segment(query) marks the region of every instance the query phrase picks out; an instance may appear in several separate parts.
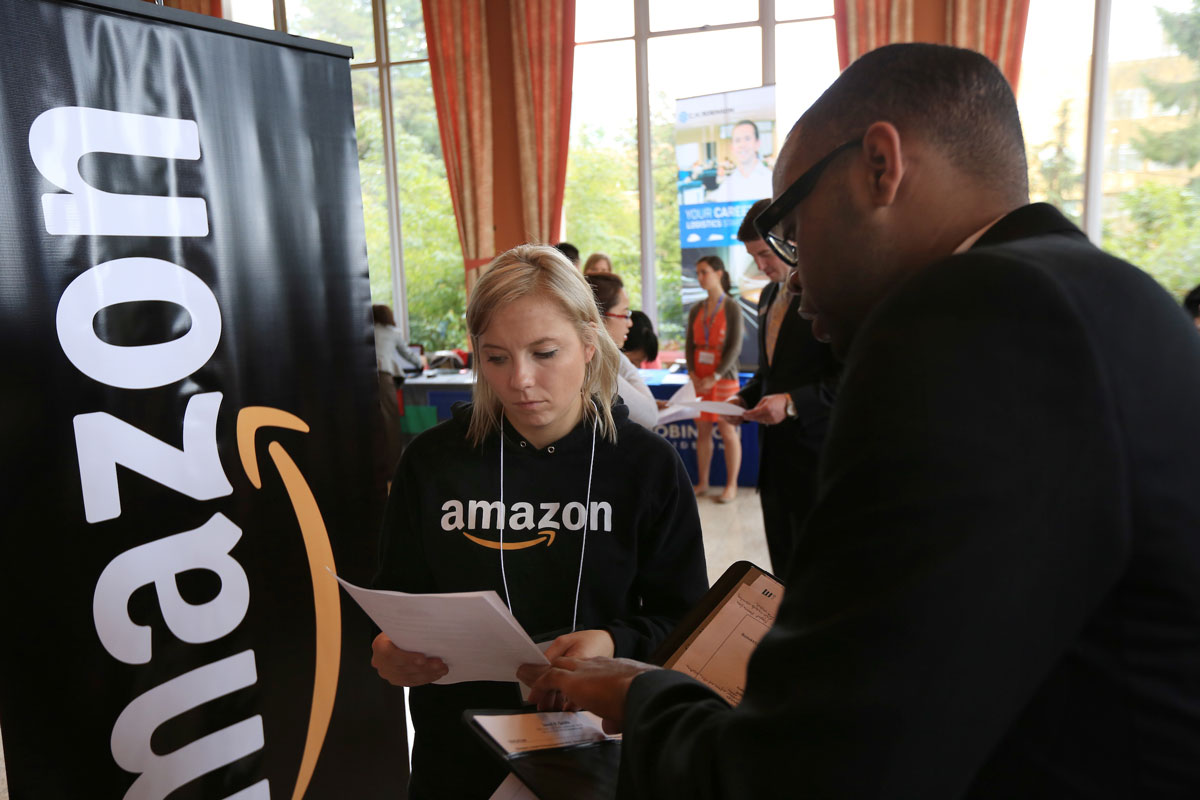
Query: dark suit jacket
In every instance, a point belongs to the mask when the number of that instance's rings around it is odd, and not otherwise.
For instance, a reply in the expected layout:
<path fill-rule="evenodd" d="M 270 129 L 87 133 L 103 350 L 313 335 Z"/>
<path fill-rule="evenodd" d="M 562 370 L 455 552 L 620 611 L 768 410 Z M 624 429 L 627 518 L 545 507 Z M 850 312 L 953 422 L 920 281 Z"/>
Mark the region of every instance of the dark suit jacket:
<path fill-rule="evenodd" d="M 822 462 L 821 494 L 793 560 L 779 619 L 752 656 L 744 701 L 732 711 L 698 683 L 666 670 L 636 678 L 628 697 L 622 769 L 627 796 L 863 798 L 1200 798 L 1200 337 L 1175 302 L 1144 273 L 1098 250 L 1051 206 L 1020 208 L 992 227 L 969 252 L 930 266 L 901 286 L 872 312 L 850 349 Z"/>
<path fill-rule="evenodd" d="M 773 300 L 781 289 L 780 284 L 772 282 L 761 293 L 758 308 L 758 342 L 759 366 L 754 375 L 739 392 L 747 408 L 753 407 L 766 394 L 788 393 L 796 407 L 797 415 L 778 424 L 759 426 L 760 448 L 759 484 L 788 479 L 788 456 L 799 448 L 819 453 L 828 427 L 832 383 L 837 370 L 830 346 L 814 339 L 810 323 L 798 316 L 799 297 L 792 297 L 782 320 L 772 363 L 768 365 L 766 355 L 767 313 Z"/>

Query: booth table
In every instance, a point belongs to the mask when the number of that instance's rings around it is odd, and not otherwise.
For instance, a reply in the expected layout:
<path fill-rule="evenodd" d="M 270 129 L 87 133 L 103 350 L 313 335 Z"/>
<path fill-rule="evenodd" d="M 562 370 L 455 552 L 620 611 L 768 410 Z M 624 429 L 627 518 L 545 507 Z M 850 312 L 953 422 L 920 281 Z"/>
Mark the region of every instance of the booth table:
<path fill-rule="evenodd" d="M 434 407 L 439 422 L 450 418 L 453 403 L 471 401 L 471 388 L 474 379 L 470 369 L 450 372 L 435 371 L 420 376 L 407 378 L 402 387 L 405 407 L 425 405 Z M 697 430 L 694 420 L 681 420 L 657 427 L 656 431 L 673 444 L 679 453 L 693 483 L 697 482 L 696 444 Z M 738 482 L 740 486 L 754 487 L 757 482 L 758 460 L 757 423 L 747 422 L 741 425 L 742 461 Z M 658 399 L 668 399 L 689 379 L 684 371 L 672 373 L 667 370 L 650 370 L 642 369 L 641 373 L 652 393 Z M 714 424 L 714 451 L 709 483 L 714 487 L 725 485 L 724 448 L 717 429 Z M 739 373 L 739 383 L 743 386 L 753 373 Z"/>

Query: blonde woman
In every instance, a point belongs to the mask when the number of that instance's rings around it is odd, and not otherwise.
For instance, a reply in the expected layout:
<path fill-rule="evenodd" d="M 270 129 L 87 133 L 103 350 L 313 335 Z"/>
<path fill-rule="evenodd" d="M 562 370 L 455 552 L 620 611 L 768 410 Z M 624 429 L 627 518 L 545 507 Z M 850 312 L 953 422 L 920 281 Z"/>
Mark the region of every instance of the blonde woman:
<path fill-rule="evenodd" d="M 672 445 L 629 420 L 624 405 L 612 405 L 621 355 L 602 324 L 592 291 L 578 270 L 553 248 L 525 244 L 498 257 L 474 287 L 466 315 L 477 366 L 472 403 L 457 406 L 453 418 L 418 436 L 404 453 L 394 480 L 383 527 L 380 588 L 414 592 L 496 591 L 535 641 L 551 641 L 546 655 L 647 657 L 707 586 L 699 522 L 686 471 Z M 403 652 L 380 633 L 373 645 L 373 665 L 389 683 L 411 687 L 410 706 L 415 729 L 410 798 L 488 798 L 505 775 L 461 721 L 462 711 L 471 708 L 516 708 L 522 704 L 517 683 L 431 684 L 449 671 L 436 653 Z"/>
<path fill-rule="evenodd" d="M 584 264 L 583 273 L 586 276 L 597 274 L 609 274 L 613 273 L 612 263 L 610 258 L 605 254 L 597 252 L 590 255 Z"/>

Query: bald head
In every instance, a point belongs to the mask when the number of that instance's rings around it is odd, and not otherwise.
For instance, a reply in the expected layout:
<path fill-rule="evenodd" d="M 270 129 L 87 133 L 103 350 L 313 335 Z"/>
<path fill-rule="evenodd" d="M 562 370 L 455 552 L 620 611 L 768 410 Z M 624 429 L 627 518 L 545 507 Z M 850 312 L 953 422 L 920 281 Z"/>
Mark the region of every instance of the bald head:
<path fill-rule="evenodd" d="M 1027 202 L 1028 188 L 1024 141 L 1014 95 L 1002 73 L 988 58 L 974 51 L 941 45 L 915 43 L 890 45 L 868 52 L 848 67 L 796 124 L 807 140 L 818 140 L 825 149 L 860 136 L 875 121 L 891 122 L 903 136 L 919 137 L 936 149 L 964 176 L 1016 206 Z"/>

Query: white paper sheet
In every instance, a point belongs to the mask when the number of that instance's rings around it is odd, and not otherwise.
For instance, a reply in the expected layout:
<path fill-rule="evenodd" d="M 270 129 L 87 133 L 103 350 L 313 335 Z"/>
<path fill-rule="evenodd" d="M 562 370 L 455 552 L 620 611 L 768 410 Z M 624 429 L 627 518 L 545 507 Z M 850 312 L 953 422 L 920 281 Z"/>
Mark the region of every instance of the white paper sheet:
<path fill-rule="evenodd" d="M 667 406 L 659 411 L 657 424 L 662 425 L 684 419 L 693 419 L 699 416 L 700 412 L 704 412 L 732 416 L 741 416 L 747 411 L 744 407 L 728 402 L 698 400 L 695 391 L 694 384 L 689 380 L 680 387 L 667 401 Z"/>
<path fill-rule="evenodd" d="M 548 660 L 516 621 L 494 591 L 434 594 L 418 594 L 364 589 L 337 578 L 341 585 L 398 648 L 443 659 L 450 671 L 434 683 L 449 684 L 467 681 L 493 681 L 516 682 L 516 669 L 523 664 L 549 664 Z"/>

